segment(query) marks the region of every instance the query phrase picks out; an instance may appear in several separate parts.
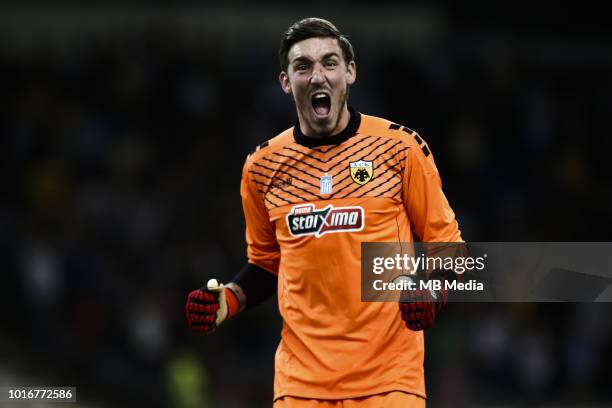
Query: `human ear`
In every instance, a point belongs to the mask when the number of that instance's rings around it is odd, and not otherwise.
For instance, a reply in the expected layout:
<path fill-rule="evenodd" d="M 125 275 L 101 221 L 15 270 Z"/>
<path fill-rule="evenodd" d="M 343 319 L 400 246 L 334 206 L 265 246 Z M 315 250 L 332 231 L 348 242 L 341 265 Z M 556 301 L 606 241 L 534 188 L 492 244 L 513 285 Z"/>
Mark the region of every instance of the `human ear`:
<path fill-rule="evenodd" d="M 346 76 L 347 84 L 351 85 L 355 82 L 356 78 L 356 66 L 355 61 L 350 61 L 347 65 L 347 69 Z"/>
<path fill-rule="evenodd" d="M 291 86 L 288 75 L 285 71 L 281 71 L 279 75 L 279 81 L 284 93 L 288 94 L 286 95 L 291 95 Z"/>

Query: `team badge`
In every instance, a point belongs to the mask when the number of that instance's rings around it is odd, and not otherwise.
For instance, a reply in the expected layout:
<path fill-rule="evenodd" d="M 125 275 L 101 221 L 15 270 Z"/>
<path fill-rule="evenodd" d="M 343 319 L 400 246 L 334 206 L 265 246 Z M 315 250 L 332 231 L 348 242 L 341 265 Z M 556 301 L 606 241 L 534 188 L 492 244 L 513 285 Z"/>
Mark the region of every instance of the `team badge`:
<path fill-rule="evenodd" d="M 320 193 L 323 194 L 331 194 L 333 185 L 332 176 L 329 176 L 327 173 L 323 176 L 321 176 L 320 181 Z"/>
<path fill-rule="evenodd" d="M 349 162 L 349 168 L 351 177 L 358 185 L 363 185 L 369 182 L 373 177 L 373 171 L 374 169 L 372 161 L 367 161 L 362 160 L 355 162 Z"/>

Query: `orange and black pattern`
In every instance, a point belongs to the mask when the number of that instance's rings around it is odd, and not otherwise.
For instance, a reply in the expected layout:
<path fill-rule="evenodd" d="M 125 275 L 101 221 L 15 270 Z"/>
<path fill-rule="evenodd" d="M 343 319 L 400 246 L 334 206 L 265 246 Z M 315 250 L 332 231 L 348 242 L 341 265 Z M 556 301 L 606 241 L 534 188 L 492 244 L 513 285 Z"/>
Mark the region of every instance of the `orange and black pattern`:
<path fill-rule="evenodd" d="M 261 157 L 253 163 L 249 171 L 252 176 L 252 180 L 259 188 L 268 210 L 285 205 L 291 205 L 318 200 L 370 197 L 385 197 L 401 200 L 402 181 L 406 152 L 409 148 L 402 140 L 387 137 L 357 134 L 340 145 L 313 147 L 306 147 L 294 142 Z M 351 178 L 349 163 L 362 160 L 373 163 L 373 174 L 370 180 L 361 186 Z M 333 181 L 333 189 L 331 194 L 320 194 L 320 178 L 325 175 L 331 176 Z"/>

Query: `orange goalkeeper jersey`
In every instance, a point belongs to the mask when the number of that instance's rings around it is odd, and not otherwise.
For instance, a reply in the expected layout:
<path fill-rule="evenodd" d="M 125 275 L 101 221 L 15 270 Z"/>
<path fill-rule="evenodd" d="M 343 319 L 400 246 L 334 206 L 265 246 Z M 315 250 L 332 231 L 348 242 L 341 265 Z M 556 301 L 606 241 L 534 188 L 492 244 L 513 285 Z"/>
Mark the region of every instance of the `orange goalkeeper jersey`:
<path fill-rule="evenodd" d="M 306 138 L 296 125 L 260 146 L 248 158 L 243 169 L 241 193 L 246 221 L 246 235 L 249 262 L 278 275 L 278 302 L 283 321 L 281 340 L 275 355 L 274 399 L 287 395 L 306 398 L 329 399 L 353 398 L 397 390 L 425 396 L 423 361 L 424 357 L 423 332 L 413 332 L 405 327 L 396 302 L 361 303 L 360 246 L 361 242 L 413 242 L 413 231 L 425 242 L 455 242 L 461 239 L 455 216 L 442 191 L 440 178 L 427 144 L 414 131 L 386 120 L 361 114 L 351 109 L 351 118 L 346 129 L 336 136 L 320 139 Z"/>

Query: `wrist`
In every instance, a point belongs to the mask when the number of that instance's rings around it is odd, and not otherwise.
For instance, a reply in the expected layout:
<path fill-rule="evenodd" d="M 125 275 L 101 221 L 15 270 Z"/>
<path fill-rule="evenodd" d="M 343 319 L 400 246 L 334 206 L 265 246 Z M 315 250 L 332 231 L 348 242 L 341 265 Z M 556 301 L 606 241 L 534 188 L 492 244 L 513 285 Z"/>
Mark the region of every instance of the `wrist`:
<path fill-rule="evenodd" d="M 231 318 L 243 310 L 246 306 L 246 297 L 241 287 L 234 282 L 230 282 L 224 286 L 227 309 L 227 315 L 226 320 Z"/>

